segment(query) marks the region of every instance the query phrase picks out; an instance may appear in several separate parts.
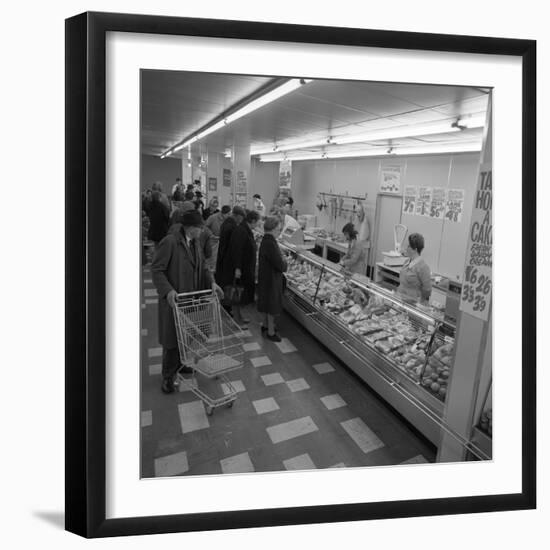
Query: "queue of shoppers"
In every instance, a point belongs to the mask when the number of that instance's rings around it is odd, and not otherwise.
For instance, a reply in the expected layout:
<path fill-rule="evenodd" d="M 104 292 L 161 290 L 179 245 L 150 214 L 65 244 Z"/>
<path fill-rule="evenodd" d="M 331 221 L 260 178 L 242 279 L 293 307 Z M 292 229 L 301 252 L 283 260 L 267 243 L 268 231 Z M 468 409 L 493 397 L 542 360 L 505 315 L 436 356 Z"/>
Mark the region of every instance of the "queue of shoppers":
<path fill-rule="evenodd" d="M 154 243 L 155 250 L 151 265 L 152 279 L 159 295 L 158 328 L 159 343 L 162 347 L 162 379 L 161 390 L 165 393 L 175 392 L 176 373 L 191 373 L 192 369 L 182 363 L 179 352 L 173 311 L 177 294 L 211 288 L 218 296 L 223 307 L 231 316 L 238 327 L 245 329 L 251 321 L 244 313 L 244 308 L 256 302 L 258 311 L 263 314 L 262 335 L 275 342 L 280 342 L 281 338 L 277 331 L 276 318 L 282 311 L 283 275 L 286 263 L 276 241 L 283 227 L 285 213 L 281 210 L 281 217 L 265 217 L 265 207 L 259 196 L 255 196 L 253 209 L 247 210 L 240 206 L 220 205 L 217 197 L 210 199 L 205 209 L 201 192 L 188 185 L 186 190 L 178 178 L 169 198 L 163 192 L 161 183 L 156 181 L 151 189 L 142 194 L 142 217 L 148 220 L 147 238 Z M 264 234 L 258 249 L 254 231 L 263 220 Z"/>

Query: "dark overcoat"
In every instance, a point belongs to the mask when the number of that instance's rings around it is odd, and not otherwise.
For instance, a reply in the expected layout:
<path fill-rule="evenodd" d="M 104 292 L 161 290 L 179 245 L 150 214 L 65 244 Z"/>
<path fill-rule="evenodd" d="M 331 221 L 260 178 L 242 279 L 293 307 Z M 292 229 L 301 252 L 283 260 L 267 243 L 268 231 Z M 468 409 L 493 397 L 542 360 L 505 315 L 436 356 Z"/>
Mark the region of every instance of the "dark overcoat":
<path fill-rule="evenodd" d="M 219 243 L 216 265 L 215 279 L 218 285 L 223 288 L 233 283 L 234 275 L 234 266 L 233 268 L 229 256 L 229 249 L 231 240 L 231 236 L 237 225 L 235 219 L 230 215 L 222 224 L 220 228 Z"/>
<path fill-rule="evenodd" d="M 156 243 L 162 240 L 167 234 L 169 223 L 169 210 L 164 204 L 159 201 L 152 201 L 148 211 L 148 216 L 150 220 L 150 224 L 148 234 L 148 238 L 152 241 Z"/>
<path fill-rule="evenodd" d="M 282 313 L 283 273 L 287 268 L 287 264 L 273 235 L 269 234 L 265 234 L 262 239 L 259 250 L 259 261 L 257 295 L 257 308 L 259 312 L 275 315 Z"/>
<path fill-rule="evenodd" d="M 183 233 L 179 231 L 167 235 L 160 243 L 155 253 L 151 268 L 153 282 L 159 296 L 158 313 L 159 342 L 165 349 L 178 348 L 173 311 L 167 300 L 168 293 L 173 290 L 179 293 L 196 291 L 211 288 L 212 284 L 212 277 L 204 262 L 203 256 L 198 242 L 194 239 L 189 246 Z"/>
<path fill-rule="evenodd" d="M 232 231 L 229 247 L 229 253 L 226 257 L 233 271 L 237 268 L 241 270 L 241 284 L 244 290 L 241 299 L 241 305 L 245 305 L 254 301 L 256 261 L 257 249 L 254 235 L 248 223 L 243 221 Z"/>

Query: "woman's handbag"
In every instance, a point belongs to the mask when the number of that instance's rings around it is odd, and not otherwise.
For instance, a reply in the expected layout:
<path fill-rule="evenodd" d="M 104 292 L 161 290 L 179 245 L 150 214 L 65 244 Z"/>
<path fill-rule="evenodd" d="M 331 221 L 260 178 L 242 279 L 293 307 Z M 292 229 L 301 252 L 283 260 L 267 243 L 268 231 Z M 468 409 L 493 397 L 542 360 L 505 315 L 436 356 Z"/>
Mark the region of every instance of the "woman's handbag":
<path fill-rule="evenodd" d="M 231 285 L 227 285 L 224 289 L 224 300 L 227 305 L 236 305 L 240 304 L 242 295 L 244 288 L 240 284 L 240 280 L 235 279 Z"/>

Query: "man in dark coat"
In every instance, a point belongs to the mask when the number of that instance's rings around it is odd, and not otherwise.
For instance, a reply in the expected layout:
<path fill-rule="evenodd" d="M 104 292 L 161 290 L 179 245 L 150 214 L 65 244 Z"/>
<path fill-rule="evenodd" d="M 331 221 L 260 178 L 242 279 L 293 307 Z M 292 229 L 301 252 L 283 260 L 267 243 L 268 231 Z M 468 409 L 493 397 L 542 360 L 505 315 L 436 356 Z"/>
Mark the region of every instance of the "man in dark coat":
<path fill-rule="evenodd" d="M 233 269 L 234 279 L 239 282 L 243 290 L 239 304 L 233 304 L 233 317 L 236 323 L 240 325 L 245 324 L 251 321 L 243 317 L 241 313 L 241 307 L 254 302 L 255 288 L 256 255 L 257 249 L 253 232 L 259 220 L 259 214 L 256 210 L 246 211 L 245 220 L 238 225 L 232 232 L 229 247 L 229 252 L 224 260 L 230 264 L 225 266 L 228 270 Z"/>
<path fill-rule="evenodd" d="M 183 292 L 191 292 L 211 288 L 223 297 L 223 292 L 213 280 L 210 272 L 206 266 L 199 243 L 199 239 L 203 222 L 202 217 L 198 211 L 194 210 L 183 213 L 180 231 L 169 233 L 160 243 L 154 257 L 151 268 L 153 282 L 159 294 L 159 314 L 158 318 L 159 342 L 163 348 L 162 371 L 163 380 L 161 389 L 165 393 L 170 393 L 174 391 L 174 378 L 178 370 L 182 372 L 192 372 L 189 367 L 181 367 L 181 362 L 173 312 L 176 295 Z"/>
<path fill-rule="evenodd" d="M 245 212 L 243 208 L 239 206 L 233 206 L 232 215 L 227 218 L 222 224 L 220 230 L 218 252 L 216 263 L 216 282 L 223 288 L 233 283 L 234 279 L 234 268 L 230 262 L 229 253 L 229 249 L 231 240 L 231 236 L 235 228 L 244 220 Z"/>
<path fill-rule="evenodd" d="M 169 222 L 169 210 L 162 202 L 160 193 L 157 191 L 153 191 L 152 196 L 152 201 L 149 207 L 148 214 L 150 222 L 148 234 L 148 238 L 157 245 L 167 234 Z"/>
<path fill-rule="evenodd" d="M 283 273 L 287 268 L 287 264 L 282 255 L 276 240 L 280 233 L 280 220 L 275 217 L 267 217 L 264 223 L 264 235 L 260 244 L 257 295 L 257 306 L 258 312 L 264 313 L 264 324 L 261 332 L 274 342 L 280 342 L 281 338 L 275 331 L 275 316 L 281 313 L 282 309 L 283 279 Z"/>

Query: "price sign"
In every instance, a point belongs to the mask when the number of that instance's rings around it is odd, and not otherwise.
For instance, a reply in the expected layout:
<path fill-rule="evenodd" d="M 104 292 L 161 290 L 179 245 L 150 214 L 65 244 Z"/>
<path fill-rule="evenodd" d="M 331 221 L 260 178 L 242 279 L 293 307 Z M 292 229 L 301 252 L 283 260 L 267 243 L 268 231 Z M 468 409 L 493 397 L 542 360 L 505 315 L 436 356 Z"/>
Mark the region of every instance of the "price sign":
<path fill-rule="evenodd" d="M 447 191 L 445 188 L 433 188 L 432 199 L 430 209 L 430 217 L 437 219 L 443 219 L 445 211 L 445 206 Z"/>
<path fill-rule="evenodd" d="M 492 295 L 492 171 L 491 164 L 483 164 L 480 170 L 478 183 L 474 198 L 474 207 L 470 228 L 464 277 L 460 307 L 461 310 L 483 320 L 487 321 Z"/>
<path fill-rule="evenodd" d="M 430 217 L 432 198 L 432 191 L 433 191 L 431 187 L 419 187 L 418 194 L 418 198 L 416 202 L 416 215 Z"/>
<path fill-rule="evenodd" d="M 404 191 L 402 207 L 402 212 L 408 214 L 414 215 L 415 211 L 417 196 L 417 188 L 414 186 L 406 186 Z"/>
<path fill-rule="evenodd" d="M 462 218 L 462 214 L 464 205 L 464 189 L 449 189 L 446 202 L 445 209 L 445 219 L 451 222 L 457 223 L 461 222 Z"/>

